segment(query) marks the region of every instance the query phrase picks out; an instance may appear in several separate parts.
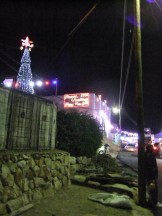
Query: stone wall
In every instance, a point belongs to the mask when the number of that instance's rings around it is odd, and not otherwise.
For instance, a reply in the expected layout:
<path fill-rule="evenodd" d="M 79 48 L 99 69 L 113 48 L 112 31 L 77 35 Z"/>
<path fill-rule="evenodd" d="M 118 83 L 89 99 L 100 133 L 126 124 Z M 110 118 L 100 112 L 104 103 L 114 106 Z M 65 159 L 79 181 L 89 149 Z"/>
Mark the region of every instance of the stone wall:
<path fill-rule="evenodd" d="M 24 153 L 6 153 L 0 154 L 0 215 L 7 215 L 37 200 L 54 194 L 54 192 L 62 187 L 70 184 L 70 154 L 65 152 L 59 151 L 53 152 L 46 152 Z"/>
<path fill-rule="evenodd" d="M 75 158 L 77 157 L 72 157 L 71 155 L 70 160 L 70 172 L 72 175 L 76 173 L 78 171 L 82 170 L 91 164 L 91 158 L 87 158 L 86 156 L 82 156 Z"/>

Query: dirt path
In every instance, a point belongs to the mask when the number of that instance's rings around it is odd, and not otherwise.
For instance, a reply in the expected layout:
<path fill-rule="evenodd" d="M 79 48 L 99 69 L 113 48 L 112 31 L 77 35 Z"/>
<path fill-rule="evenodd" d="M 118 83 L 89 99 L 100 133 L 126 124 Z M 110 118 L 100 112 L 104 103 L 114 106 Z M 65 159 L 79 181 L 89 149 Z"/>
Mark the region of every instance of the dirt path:
<path fill-rule="evenodd" d="M 53 198 L 43 199 L 36 203 L 33 208 L 29 210 L 25 213 L 23 213 L 23 216 L 119 216 L 124 215 L 134 216 L 136 215 L 149 216 L 153 215 L 147 210 L 143 209 L 139 207 L 134 211 L 130 210 L 120 209 L 109 207 L 93 201 L 87 199 L 87 198 L 90 193 L 94 193 L 101 192 L 100 190 L 94 189 L 92 188 L 75 185 L 72 184 L 69 188 L 65 189 L 62 189 L 55 194 Z"/>

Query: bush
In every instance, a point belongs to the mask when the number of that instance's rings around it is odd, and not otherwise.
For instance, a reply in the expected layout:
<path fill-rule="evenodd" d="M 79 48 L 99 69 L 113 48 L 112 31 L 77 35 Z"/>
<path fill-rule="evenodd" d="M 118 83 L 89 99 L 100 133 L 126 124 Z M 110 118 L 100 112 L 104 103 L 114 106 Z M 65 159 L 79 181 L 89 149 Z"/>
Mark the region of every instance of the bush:
<path fill-rule="evenodd" d="M 69 152 L 71 155 L 76 157 L 81 156 L 85 156 L 90 157 L 96 154 L 96 150 L 101 146 L 102 138 L 102 134 L 99 128 L 99 126 L 96 120 L 91 116 L 86 113 L 77 111 L 75 110 L 70 110 L 66 111 L 64 110 L 60 110 L 62 111 L 58 111 L 57 118 L 57 134 L 58 148 Z"/>
<path fill-rule="evenodd" d="M 93 157 L 92 158 L 92 162 L 97 168 L 98 169 L 100 170 L 101 166 L 102 167 L 104 172 L 109 172 L 107 171 L 116 172 L 120 172 L 121 170 L 121 169 L 117 162 L 115 158 L 112 158 L 112 156 L 108 154 L 98 154 Z"/>

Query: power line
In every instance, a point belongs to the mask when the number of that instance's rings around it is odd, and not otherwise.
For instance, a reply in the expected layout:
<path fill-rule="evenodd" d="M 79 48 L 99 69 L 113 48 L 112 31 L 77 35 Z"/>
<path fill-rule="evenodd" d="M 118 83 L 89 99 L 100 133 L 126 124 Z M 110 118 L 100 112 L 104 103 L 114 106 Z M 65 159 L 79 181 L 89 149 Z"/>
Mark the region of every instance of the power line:
<path fill-rule="evenodd" d="M 20 63 L 14 59 L 14 58 L 7 54 L 1 51 L 0 52 L 11 60 L 18 65 L 20 65 Z"/>
<path fill-rule="evenodd" d="M 10 68 L 17 73 L 18 73 L 18 70 L 17 70 L 9 64 L 3 59 L 0 57 L 0 60 L 4 63 Z"/>
<path fill-rule="evenodd" d="M 133 33 L 131 45 L 129 57 L 127 70 L 126 77 L 125 81 L 123 94 L 121 102 L 121 108 L 123 105 L 123 103 L 125 95 L 128 78 L 128 75 L 130 71 L 131 57 L 132 59 L 133 48 L 135 37 L 135 31 L 133 28 Z"/>
<path fill-rule="evenodd" d="M 62 46 L 55 57 L 54 61 L 55 60 L 60 56 L 60 55 L 66 46 L 74 35 L 75 33 L 79 28 L 86 20 L 95 9 L 99 3 L 99 0 L 98 2 L 93 5 L 93 6 L 86 14 L 81 20 L 73 29 L 68 35 L 68 37 L 64 44 Z"/>
<path fill-rule="evenodd" d="M 154 1 L 159 9 L 162 10 L 162 8 L 159 3 L 155 0 Z"/>
<path fill-rule="evenodd" d="M 124 53 L 124 49 L 125 35 L 125 31 L 126 15 L 126 0 L 124 0 L 124 7 L 123 22 L 123 30 L 122 45 L 122 52 L 121 63 L 121 67 L 120 82 L 119 97 L 119 127 L 121 130 L 121 95 L 122 83 L 123 69 Z"/>
<path fill-rule="evenodd" d="M 98 4 L 97 2 L 88 12 L 81 20 L 77 25 L 77 26 L 73 28 L 73 29 L 68 35 L 68 37 L 74 34 L 80 26 L 88 17 L 94 10 Z"/>

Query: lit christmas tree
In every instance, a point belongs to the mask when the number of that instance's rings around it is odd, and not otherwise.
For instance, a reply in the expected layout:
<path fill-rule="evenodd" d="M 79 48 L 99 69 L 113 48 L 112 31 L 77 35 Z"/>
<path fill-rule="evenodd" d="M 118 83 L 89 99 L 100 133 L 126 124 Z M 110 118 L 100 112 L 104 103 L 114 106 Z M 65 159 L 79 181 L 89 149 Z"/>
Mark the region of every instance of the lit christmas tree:
<path fill-rule="evenodd" d="M 34 46 L 32 41 L 29 41 L 29 39 L 27 36 L 25 40 L 24 39 L 20 40 L 22 41 L 22 45 L 20 49 L 22 50 L 24 49 L 23 55 L 21 59 L 21 65 L 19 69 L 19 74 L 18 72 L 16 87 L 21 90 L 28 93 L 34 94 L 33 84 L 32 79 L 32 74 L 30 64 L 31 64 L 30 55 L 29 51 L 31 51 L 31 48 Z"/>

